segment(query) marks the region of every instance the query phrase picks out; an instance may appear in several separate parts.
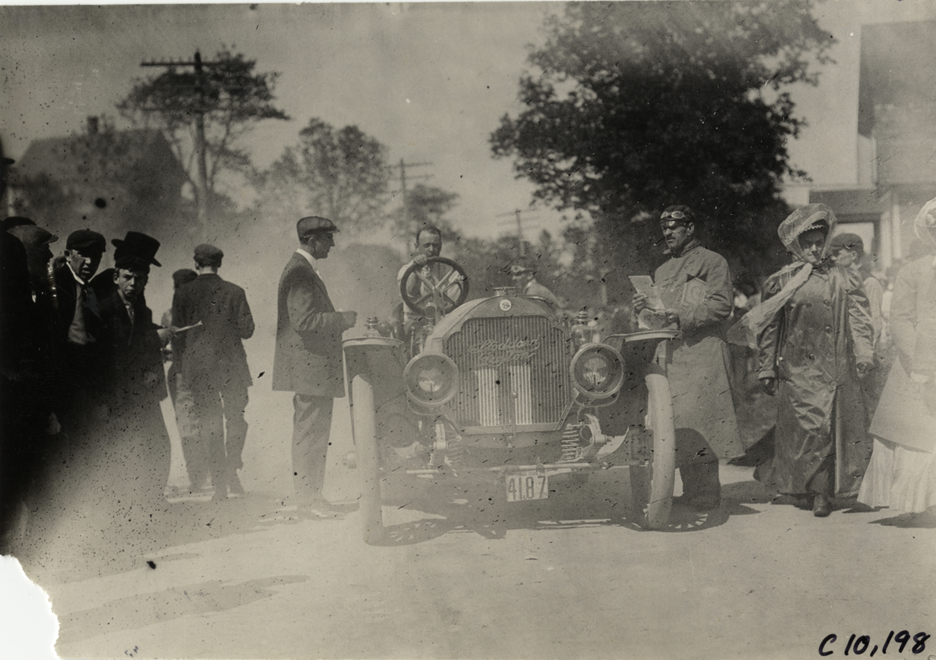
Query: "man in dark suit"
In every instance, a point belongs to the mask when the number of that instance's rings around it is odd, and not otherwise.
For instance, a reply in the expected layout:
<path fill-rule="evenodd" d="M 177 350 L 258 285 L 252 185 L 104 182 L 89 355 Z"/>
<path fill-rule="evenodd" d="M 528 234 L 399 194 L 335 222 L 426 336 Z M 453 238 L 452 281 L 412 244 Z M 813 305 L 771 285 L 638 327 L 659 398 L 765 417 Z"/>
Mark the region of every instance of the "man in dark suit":
<path fill-rule="evenodd" d="M 107 392 L 110 414 L 106 440 L 107 451 L 97 453 L 91 475 L 99 482 L 98 493 L 111 498 L 108 504 L 113 517 L 123 527 L 149 521 L 164 501 L 164 492 L 170 469 L 170 443 L 159 403 L 166 395 L 161 354 L 161 342 L 150 310 L 143 300 L 151 265 L 161 265 L 154 257 L 160 242 L 144 234 L 129 231 L 125 240 L 115 240 L 115 265 L 111 273 L 113 287 L 100 298 L 100 308 L 105 327 L 102 341 L 107 373 Z M 144 516 L 132 515 L 142 509 Z"/>
<path fill-rule="evenodd" d="M 223 252 L 215 246 L 203 244 L 195 248 L 195 267 L 198 277 L 178 290 L 174 295 L 172 312 L 173 326 L 181 330 L 173 336 L 174 356 L 192 393 L 195 434 L 207 448 L 215 500 L 225 500 L 229 491 L 241 495 L 244 491 L 236 472 L 243 467 L 242 454 L 248 426 L 243 416 L 248 400 L 248 388 L 252 383 L 242 341 L 251 337 L 255 327 L 244 289 L 220 278 L 217 272 L 222 263 Z M 225 425 L 228 439 L 225 443 Z"/>
<path fill-rule="evenodd" d="M 315 267 L 315 260 L 326 258 L 334 243 L 333 235 L 338 229 L 330 219 L 312 216 L 300 219 L 296 226 L 300 245 L 284 269 L 279 282 L 277 332 L 273 374 L 273 390 L 294 392 L 294 426 L 292 448 L 295 493 L 300 510 L 313 517 L 321 518 L 337 516 L 336 510 L 324 499 L 322 492 L 332 412 L 333 398 L 344 397 L 344 384 L 341 341 L 342 332 L 356 325 L 356 312 L 341 312 L 335 310 L 324 284 Z"/>
<path fill-rule="evenodd" d="M 92 423 L 103 416 L 104 401 L 101 395 L 106 376 L 100 368 L 102 358 L 100 340 L 104 330 L 98 297 L 89 282 L 99 267 L 107 243 L 102 235 L 89 229 L 74 231 L 67 237 L 64 258 L 56 259 L 53 269 L 54 295 L 56 313 L 54 338 L 61 369 L 62 399 L 61 411 L 66 432 L 77 433 L 87 431 Z"/>
<path fill-rule="evenodd" d="M 52 255 L 48 245 L 57 238 L 27 218 L 13 217 L 0 221 L 0 263 L 2 267 L 0 349 L 2 372 L 0 379 L 0 551 L 9 551 L 12 542 L 25 528 L 28 501 L 35 490 L 34 478 L 40 474 L 39 466 L 49 443 L 49 436 L 57 433 L 57 419 L 54 413 L 56 401 L 52 394 L 53 383 L 50 335 L 46 328 L 50 320 L 44 313 L 47 307 L 36 299 L 47 290 L 48 262 Z"/>

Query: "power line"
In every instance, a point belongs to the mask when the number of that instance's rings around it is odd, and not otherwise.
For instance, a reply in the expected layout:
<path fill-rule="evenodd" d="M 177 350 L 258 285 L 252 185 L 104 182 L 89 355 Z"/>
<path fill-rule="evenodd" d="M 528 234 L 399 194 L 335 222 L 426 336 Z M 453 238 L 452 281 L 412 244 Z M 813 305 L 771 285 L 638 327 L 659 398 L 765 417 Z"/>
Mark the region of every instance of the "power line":
<path fill-rule="evenodd" d="M 407 211 L 407 181 L 406 168 L 429 166 L 434 164 L 430 162 L 407 163 L 401 158 L 398 165 L 400 170 L 401 190 L 404 215 Z M 431 178 L 432 174 L 411 176 L 409 180 L 425 180 Z"/>

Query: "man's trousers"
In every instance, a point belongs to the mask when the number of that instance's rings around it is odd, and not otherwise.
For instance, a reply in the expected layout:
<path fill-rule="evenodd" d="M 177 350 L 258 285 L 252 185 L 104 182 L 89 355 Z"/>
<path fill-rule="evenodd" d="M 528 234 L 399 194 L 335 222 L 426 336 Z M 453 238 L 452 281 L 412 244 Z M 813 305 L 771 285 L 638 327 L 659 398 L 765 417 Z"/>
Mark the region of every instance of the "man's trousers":
<path fill-rule="evenodd" d="M 168 388 L 175 415 L 177 427 L 190 485 L 194 488 L 203 486 L 209 471 L 208 447 L 202 440 L 197 432 L 197 425 L 193 410 L 193 399 L 191 391 L 182 374 L 173 364 L 169 369 L 167 375 Z"/>
<path fill-rule="evenodd" d="M 323 499 L 322 492 L 325 475 L 326 460 L 332 416 L 333 398 L 296 393 L 293 398 L 294 410 L 294 424 L 292 448 L 292 457 L 294 489 L 298 506 L 311 505 Z"/>
<path fill-rule="evenodd" d="M 248 399 L 247 387 L 240 383 L 228 383 L 219 387 L 201 383 L 196 378 L 191 384 L 193 423 L 198 443 L 207 448 L 209 469 L 214 487 L 227 486 L 228 476 L 243 467 L 242 454 L 246 439 L 248 425 L 244 418 L 244 414 Z M 225 442 L 225 426 L 228 436 Z"/>

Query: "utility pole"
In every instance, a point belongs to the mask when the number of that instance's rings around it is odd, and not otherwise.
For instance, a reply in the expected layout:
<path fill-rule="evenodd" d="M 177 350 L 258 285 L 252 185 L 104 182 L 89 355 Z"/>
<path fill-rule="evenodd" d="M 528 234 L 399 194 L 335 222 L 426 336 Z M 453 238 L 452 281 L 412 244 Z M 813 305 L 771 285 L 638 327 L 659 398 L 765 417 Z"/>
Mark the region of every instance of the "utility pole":
<path fill-rule="evenodd" d="M 521 218 L 521 214 L 530 212 L 519 209 L 515 209 L 514 211 L 497 215 L 498 218 L 504 218 L 512 216 L 515 218 L 520 257 L 524 257 L 526 252 L 525 243 L 523 233 L 523 227 L 524 219 Z M 527 217 L 525 221 L 536 220 L 536 217 Z"/>
<path fill-rule="evenodd" d="M 406 206 L 407 201 L 406 197 L 407 191 L 407 186 L 406 167 L 412 167 L 430 166 L 434 163 L 429 162 L 407 163 L 401 157 L 399 164 L 400 171 L 401 189 L 402 200 L 404 211 L 407 207 Z M 414 180 L 423 180 L 431 178 L 432 175 L 418 175 L 420 176 L 410 177 Z"/>
<path fill-rule="evenodd" d="M 191 66 L 195 69 L 197 89 L 200 99 L 195 115 L 195 143 L 194 147 L 196 158 L 197 168 L 195 184 L 196 188 L 198 221 L 201 227 L 202 236 L 206 239 L 209 220 L 208 181 L 206 155 L 204 85 L 204 67 L 218 64 L 214 62 L 206 62 L 202 60 L 200 53 L 197 49 L 192 61 L 145 61 L 141 63 L 141 67 L 162 67 L 170 69 Z"/>
<path fill-rule="evenodd" d="M 407 179 L 406 168 L 429 166 L 434 163 L 426 162 L 406 163 L 402 157 L 399 162 L 401 189 L 401 193 L 403 220 L 408 233 L 409 229 L 409 211 L 407 203 Z M 431 174 L 427 175 L 420 175 L 413 177 L 411 175 L 411 180 L 423 180 L 431 178 Z"/>

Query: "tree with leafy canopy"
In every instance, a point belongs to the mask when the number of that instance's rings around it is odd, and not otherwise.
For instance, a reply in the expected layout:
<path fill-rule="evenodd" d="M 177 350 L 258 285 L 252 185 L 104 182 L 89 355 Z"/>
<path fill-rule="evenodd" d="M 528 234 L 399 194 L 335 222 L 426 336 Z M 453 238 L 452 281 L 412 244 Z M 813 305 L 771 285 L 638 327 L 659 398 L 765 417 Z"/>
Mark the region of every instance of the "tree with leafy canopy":
<path fill-rule="evenodd" d="M 385 146 L 353 125 L 336 130 L 330 124 L 313 117 L 300 132 L 298 145 L 287 147 L 269 169 L 257 175 L 254 182 L 259 194 L 258 208 L 265 214 L 293 220 L 306 215 L 320 215 L 330 218 L 344 230 L 360 233 L 377 228 L 385 222 L 384 210 L 389 198 L 388 192 L 391 169 L 387 164 Z"/>
<path fill-rule="evenodd" d="M 688 204 L 705 218 L 709 245 L 726 256 L 735 270 L 744 269 L 761 276 L 779 263 L 775 229 L 789 209 L 780 196 L 782 180 L 806 177 L 790 163 L 786 142 L 798 136 L 806 122 L 793 114 L 795 104 L 786 88 L 793 83 L 817 84 L 817 74 L 809 69 L 811 57 L 817 63 L 831 62 L 827 52 L 834 40 L 815 23 L 810 0 L 737 0 L 702 2 L 626 2 L 565 4 L 564 14 L 546 19 L 546 44 L 530 52 L 528 61 L 538 71 L 521 76 L 519 97 L 526 108 L 516 118 L 505 115 L 490 139 L 494 157 L 513 157 L 516 174 L 536 184 L 535 198 L 561 209 L 590 213 L 598 238 L 596 260 L 606 263 L 619 295 L 627 291 L 625 274 L 648 273 L 660 253 L 658 218 L 668 204 Z"/>
<path fill-rule="evenodd" d="M 158 75 L 136 79 L 129 94 L 116 105 L 121 115 L 138 125 L 161 128 L 171 143 L 179 160 L 185 167 L 196 190 L 197 142 L 196 118 L 200 113 L 204 119 L 207 200 L 210 206 L 222 195 L 218 180 L 222 172 L 250 172 L 251 162 L 248 151 L 239 145 L 240 141 L 258 122 L 270 119 L 288 120 L 286 113 L 274 105 L 274 90 L 279 73 L 259 73 L 255 71 L 257 61 L 223 47 L 210 62 L 205 62 L 200 73 L 188 67 L 172 67 Z"/>

